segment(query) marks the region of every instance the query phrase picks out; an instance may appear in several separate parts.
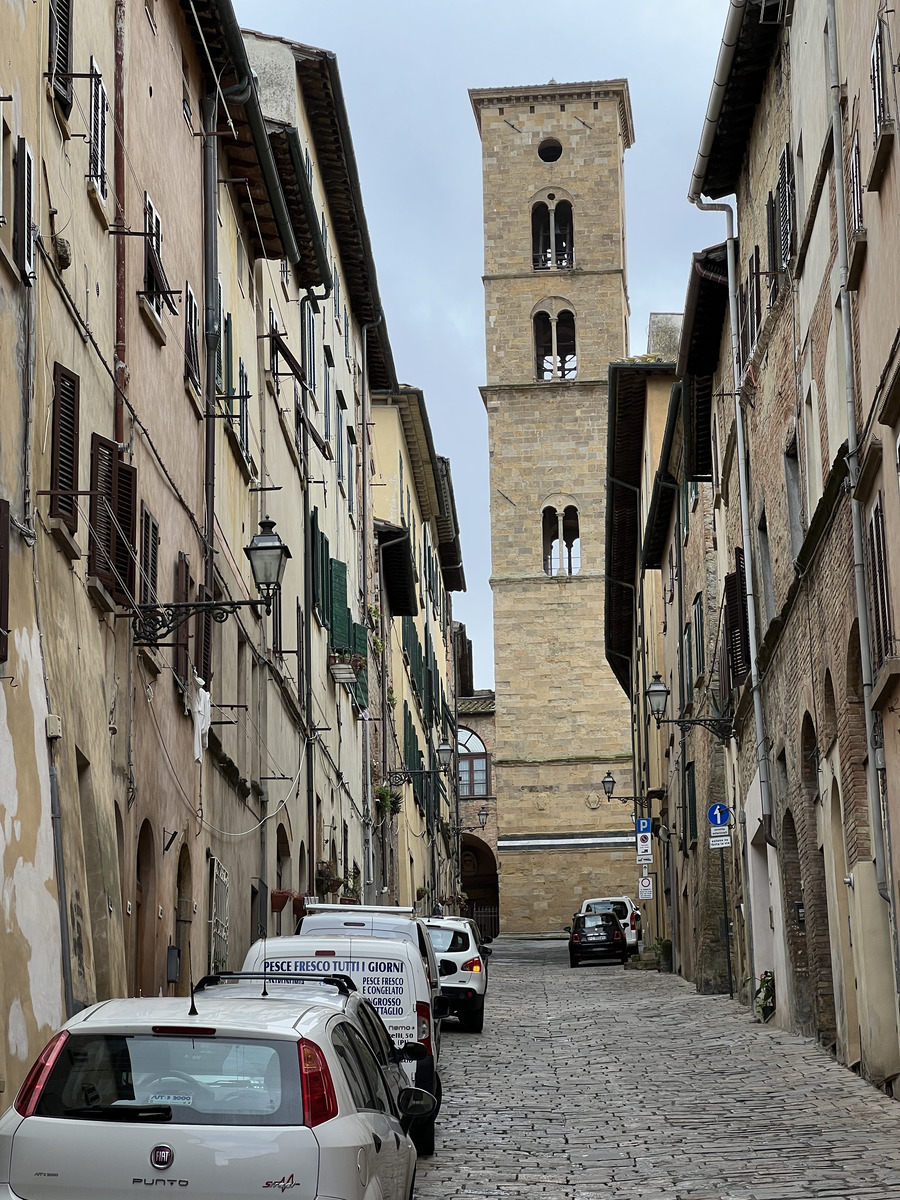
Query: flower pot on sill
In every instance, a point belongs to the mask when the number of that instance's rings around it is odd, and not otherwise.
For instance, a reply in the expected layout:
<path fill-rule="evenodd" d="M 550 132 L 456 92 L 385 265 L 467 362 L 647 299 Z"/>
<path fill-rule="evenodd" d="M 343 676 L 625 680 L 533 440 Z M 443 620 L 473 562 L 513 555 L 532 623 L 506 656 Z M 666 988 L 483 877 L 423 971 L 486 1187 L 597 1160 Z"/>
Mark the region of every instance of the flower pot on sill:
<path fill-rule="evenodd" d="M 306 904 L 306 898 L 304 895 L 294 894 L 292 900 L 292 904 L 294 916 L 299 918 L 305 916 Z"/>
<path fill-rule="evenodd" d="M 294 893 L 286 889 L 272 889 L 270 892 L 270 900 L 271 908 L 274 913 L 279 913 L 283 911 L 289 899 L 293 899 Z"/>

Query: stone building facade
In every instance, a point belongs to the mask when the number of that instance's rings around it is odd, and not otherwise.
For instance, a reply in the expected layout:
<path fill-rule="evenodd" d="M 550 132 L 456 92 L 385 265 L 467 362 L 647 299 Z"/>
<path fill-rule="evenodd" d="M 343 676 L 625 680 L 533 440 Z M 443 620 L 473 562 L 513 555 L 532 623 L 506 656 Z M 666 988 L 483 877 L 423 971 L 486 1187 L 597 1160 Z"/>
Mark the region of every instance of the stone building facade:
<path fill-rule="evenodd" d="M 627 83 L 621 81 L 470 91 L 483 148 L 487 383 L 482 390 L 489 426 L 496 695 L 494 773 L 497 802 L 501 928 L 508 933 L 560 930 L 585 895 L 635 891 L 633 826 L 601 799 L 604 773 L 618 772 L 622 793 L 631 792 L 629 712 L 603 654 L 603 545 L 605 510 L 606 366 L 626 352 L 628 315 L 624 245 L 624 154 L 633 139 Z"/>

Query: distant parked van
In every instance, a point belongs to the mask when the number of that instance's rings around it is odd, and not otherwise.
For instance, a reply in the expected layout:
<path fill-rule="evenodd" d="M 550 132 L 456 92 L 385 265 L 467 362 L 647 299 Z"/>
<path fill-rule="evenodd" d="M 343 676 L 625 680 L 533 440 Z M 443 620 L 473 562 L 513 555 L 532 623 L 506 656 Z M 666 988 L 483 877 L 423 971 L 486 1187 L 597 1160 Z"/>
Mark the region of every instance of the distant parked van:
<path fill-rule="evenodd" d="M 310 974 L 323 978 L 333 974 L 349 975 L 360 992 L 378 1011 L 398 1048 L 411 1041 L 421 1042 L 425 1048 L 425 1057 L 404 1065 L 411 1075 L 410 1082 L 432 1094 L 437 1102 L 434 1112 L 411 1126 L 410 1135 L 420 1155 L 432 1154 L 434 1149 L 434 1124 L 440 1104 L 441 1086 L 437 1070 L 439 1050 L 438 1019 L 448 1013 L 447 1001 L 439 997 L 435 1001 L 417 945 L 408 940 L 312 933 L 262 939 L 251 945 L 242 968 L 243 972 L 270 972 L 274 983 L 280 975 Z"/>

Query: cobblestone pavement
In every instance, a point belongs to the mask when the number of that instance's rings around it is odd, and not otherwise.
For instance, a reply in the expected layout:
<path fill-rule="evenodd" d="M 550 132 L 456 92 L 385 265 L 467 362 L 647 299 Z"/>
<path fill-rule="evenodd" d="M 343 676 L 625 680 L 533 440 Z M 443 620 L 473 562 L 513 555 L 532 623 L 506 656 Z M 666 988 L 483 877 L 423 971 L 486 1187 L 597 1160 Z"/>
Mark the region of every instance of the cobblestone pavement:
<path fill-rule="evenodd" d="M 815 1043 L 754 1022 L 744 1008 L 725 997 L 703 997 L 678 976 L 623 970 L 619 965 L 594 964 L 571 971 L 564 941 L 495 941 L 483 1034 L 463 1034 L 453 1019 L 444 1024 L 441 1066 L 444 1094 L 434 1157 L 419 1161 L 416 1200 L 488 1197 L 497 1200 L 544 1196 L 557 1200 L 778 1200 L 900 1198 L 900 1106 L 835 1062 Z"/>

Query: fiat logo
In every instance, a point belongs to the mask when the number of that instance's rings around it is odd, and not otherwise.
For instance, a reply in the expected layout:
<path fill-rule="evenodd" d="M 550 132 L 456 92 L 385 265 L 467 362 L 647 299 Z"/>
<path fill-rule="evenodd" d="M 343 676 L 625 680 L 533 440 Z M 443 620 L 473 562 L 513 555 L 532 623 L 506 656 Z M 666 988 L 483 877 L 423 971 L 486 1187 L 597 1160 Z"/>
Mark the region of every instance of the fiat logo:
<path fill-rule="evenodd" d="M 172 1147 L 164 1144 L 159 1144 L 152 1149 L 150 1155 L 150 1162 L 153 1167 L 159 1170 L 164 1170 L 170 1167 L 174 1160 L 174 1151 Z"/>

